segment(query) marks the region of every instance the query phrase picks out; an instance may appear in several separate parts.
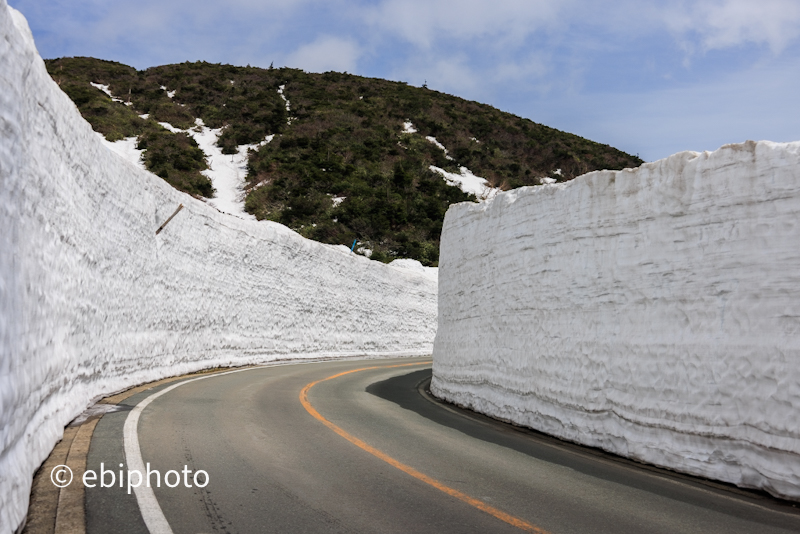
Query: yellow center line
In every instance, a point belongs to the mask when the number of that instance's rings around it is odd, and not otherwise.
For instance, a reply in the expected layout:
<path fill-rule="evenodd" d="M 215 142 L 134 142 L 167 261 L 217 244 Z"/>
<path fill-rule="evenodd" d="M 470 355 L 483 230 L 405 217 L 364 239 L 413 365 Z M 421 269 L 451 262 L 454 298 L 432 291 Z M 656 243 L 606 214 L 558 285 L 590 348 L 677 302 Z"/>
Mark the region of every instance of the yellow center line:
<path fill-rule="evenodd" d="M 549 534 L 545 531 L 523 520 L 506 513 L 484 502 L 469 496 L 455 489 L 445 485 L 435 479 L 424 474 L 411 467 L 400 462 L 352 435 L 322 416 L 311 404 L 308 399 L 308 391 L 319 383 L 353 373 L 375 369 L 384 369 L 417 365 L 424 365 L 431 362 L 417 362 L 405 364 L 366 367 L 338 373 L 322 379 L 307 384 L 301 391 L 299 397 L 301 403 L 308 413 L 339 435 L 353 444 L 365 451 L 419 480 L 492 516 L 520 529 L 541 534 Z"/>

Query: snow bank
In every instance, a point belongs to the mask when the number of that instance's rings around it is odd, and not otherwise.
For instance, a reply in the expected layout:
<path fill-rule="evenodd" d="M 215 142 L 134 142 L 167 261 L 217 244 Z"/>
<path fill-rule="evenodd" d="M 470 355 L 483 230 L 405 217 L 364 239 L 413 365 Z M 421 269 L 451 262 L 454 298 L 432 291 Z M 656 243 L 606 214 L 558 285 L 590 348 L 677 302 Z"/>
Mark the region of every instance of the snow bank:
<path fill-rule="evenodd" d="M 489 202 L 454 204 L 447 213 L 441 240 L 438 331 L 435 339 L 432 390 L 438 396 L 485 413 L 576 442 L 673 469 L 767 491 L 781 497 L 800 500 L 800 143 L 749 142 L 699 154 L 687 151 L 633 170 L 592 172 L 568 183 L 524 188 L 500 194 Z"/>
<path fill-rule="evenodd" d="M 423 274 L 435 281 L 438 281 L 438 267 L 429 267 L 423 266 L 418 260 L 403 258 L 393 260 L 389 264 L 389 266 L 395 268 L 413 271 Z"/>
<path fill-rule="evenodd" d="M 423 275 L 393 268 L 333 247 L 306 240 L 279 224 L 243 220 L 221 213 L 110 152 L 48 75 L 23 18 L 0 0 L 0 181 L 0 532 L 14 531 L 26 514 L 32 474 L 60 437 L 64 426 L 87 407 L 93 398 L 142 382 L 212 366 L 240 365 L 283 358 L 349 355 L 430 354 L 436 323 L 436 283 Z M 158 236 L 154 232 L 181 204 L 185 206 Z"/>
<path fill-rule="evenodd" d="M 96 132 L 96 134 L 104 145 L 109 149 L 117 154 L 127 161 L 146 171 L 145 164 L 143 160 L 143 150 L 138 149 L 138 137 L 129 137 L 113 142 L 108 141 L 103 134 Z"/>

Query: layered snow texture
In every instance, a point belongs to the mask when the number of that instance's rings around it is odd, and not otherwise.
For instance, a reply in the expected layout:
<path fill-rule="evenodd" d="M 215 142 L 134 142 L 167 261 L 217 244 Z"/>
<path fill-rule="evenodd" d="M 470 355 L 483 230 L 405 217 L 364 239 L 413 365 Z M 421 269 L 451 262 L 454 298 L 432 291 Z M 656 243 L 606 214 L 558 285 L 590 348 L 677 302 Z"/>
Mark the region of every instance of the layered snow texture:
<path fill-rule="evenodd" d="M 242 365 L 292 357 L 430 354 L 436 326 L 436 281 L 412 270 L 394 268 L 350 253 L 347 247 L 334 247 L 306 240 L 279 224 L 243 220 L 226 214 L 171 188 L 167 183 L 110 152 L 48 75 L 23 17 L 0 0 L 0 305 L 0 532 L 14 531 L 26 515 L 32 476 L 62 434 L 64 426 L 99 396 L 139 383 L 214 366 Z M 185 206 L 158 236 L 154 232 L 181 204 Z"/>
<path fill-rule="evenodd" d="M 524 188 L 500 194 L 488 202 L 454 204 L 446 214 L 441 242 L 438 328 L 434 348 L 432 392 L 452 402 L 556 436 L 671 469 L 764 490 L 781 497 L 800 500 L 800 143 L 747 142 L 704 153 L 684 152 L 633 170 L 592 172 L 567 183 Z"/>

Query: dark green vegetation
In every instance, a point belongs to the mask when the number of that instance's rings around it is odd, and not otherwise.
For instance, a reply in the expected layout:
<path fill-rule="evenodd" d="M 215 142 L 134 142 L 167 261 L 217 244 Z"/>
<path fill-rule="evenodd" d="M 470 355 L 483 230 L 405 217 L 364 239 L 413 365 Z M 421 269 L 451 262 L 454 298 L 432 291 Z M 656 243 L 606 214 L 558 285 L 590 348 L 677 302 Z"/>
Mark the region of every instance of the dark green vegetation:
<path fill-rule="evenodd" d="M 276 220 L 317 241 L 350 245 L 354 238 L 373 251 L 373 258 L 385 261 L 398 257 L 412 257 L 427 265 L 436 265 L 443 215 L 451 203 L 473 199 L 430 170 L 431 164 L 455 173 L 462 165 L 501 189 L 539 184 L 542 176 L 564 181 L 591 170 L 636 167 L 642 160 L 609 147 L 508 114 L 486 105 L 401 83 L 337 73 L 312 74 L 294 69 L 265 69 L 203 63 L 189 63 L 156 67 L 141 71 L 116 63 L 87 58 L 64 58 L 45 62 L 52 76 L 73 100 L 93 127 L 111 140 L 138 135 L 148 168 L 181 190 L 210 197 L 212 184 L 198 172 L 206 167 L 202 155 L 190 136 L 169 133 L 156 123 L 165 121 L 183 130 L 192 126 L 196 117 L 212 128 L 225 127 L 218 143 L 225 153 L 234 153 L 238 145 L 257 143 L 274 134 L 274 140 L 250 154 L 246 209 L 260 219 Z M 89 82 L 105 84 L 122 102 L 115 102 Z M 433 136 L 449 150 L 452 160 L 424 137 Z M 418 133 L 402 133 L 403 121 L 410 121 Z M 289 112 L 279 92 L 280 86 L 291 103 Z M 171 99 L 163 87 L 176 92 Z"/>
<path fill-rule="evenodd" d="M 199 172 L 207 167 L 204 156 L 192 137 L 182 133 L 173 134 L 156 123 L 160 121 L 170 122 L 180 128 L 185 129 L 194 125 L 194 118 L 180 107 L 175 105 L 158 85 L 152 90 L 153 80 L 149 80 L 131 67 L 116 63 L 87 58 L 67 58 L 46 61 L 48 71 L 61 88 L 74 102 L 95 131 L 102 133 L 111 142 L 127 137 L 139 136 L 139 149 L 148 149 L 144 154 L 145 164 L 149 170 L 163 178 L 176 188 L 197 196 L 211 197 L 214 191 L 210 179 Z M 110 91 L 125 102 L 115 102 L 101 90 L 90 85 L 90 82 L 110 85 Z M 154 108 L 159 110 L 160 114 L 143 119 L 139 116 Z"/>

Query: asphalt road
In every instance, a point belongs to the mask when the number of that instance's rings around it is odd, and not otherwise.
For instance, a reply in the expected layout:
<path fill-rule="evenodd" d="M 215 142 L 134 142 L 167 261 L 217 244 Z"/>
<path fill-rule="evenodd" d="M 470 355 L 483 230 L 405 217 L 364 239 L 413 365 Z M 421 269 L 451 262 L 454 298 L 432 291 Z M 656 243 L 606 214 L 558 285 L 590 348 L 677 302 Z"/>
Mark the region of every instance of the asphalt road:
<path fill-rule="evenodd" d="M 155 498 L 175 533 L 318 532 L 401 532 L 470 533 L 535 531 L 556 533 L 761 533 L 800 532 L 800 514 L 794 506 L 765 496 L 641 465 L 524 430 L 440 403 L 425 394 L 431 367 L 424 359 L 325 362 L 258 368 L 189 382 L 156 398 L 142 411 L 137 432 L 143 460 L 163 476 L 168 470 L 205 470 L 211 479 L 203 489 L 196 486 L 191 476 L 181 475 L 179 486 L 154 488 Z M 87 532 L 147 533 L 135 495 L 118 486 L 120 463 L 127 467 L 122 438 L 124 423 L 134 406 L 155 393 L 157 388 L 129 397 L 118 412 L 106 414 L 96 426 L 86 466 L 100 473 L 100 463 L 117 470 L 115 487 L 86 489 Z M 340 373 L 375 366 L 319 382 L 306 390 L 307 407 L 301 401 L 301 392 L 312 383 Z"/>

